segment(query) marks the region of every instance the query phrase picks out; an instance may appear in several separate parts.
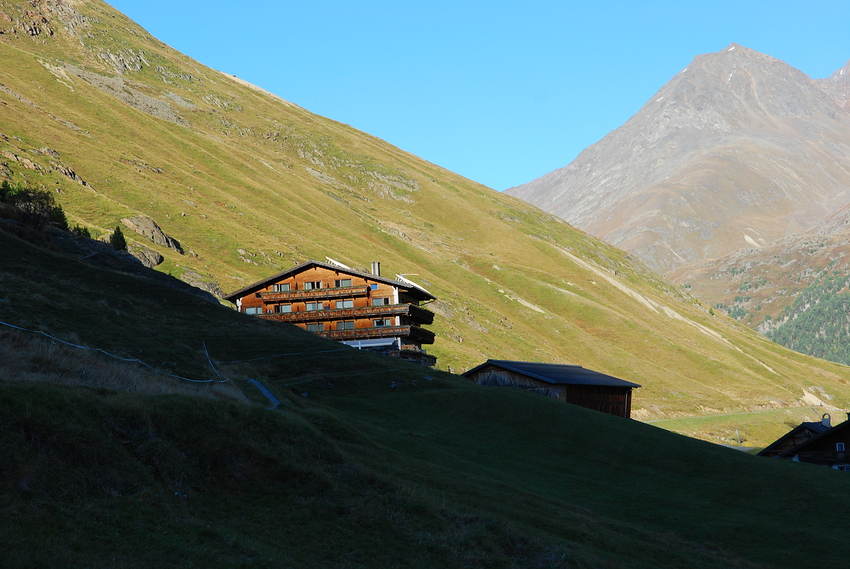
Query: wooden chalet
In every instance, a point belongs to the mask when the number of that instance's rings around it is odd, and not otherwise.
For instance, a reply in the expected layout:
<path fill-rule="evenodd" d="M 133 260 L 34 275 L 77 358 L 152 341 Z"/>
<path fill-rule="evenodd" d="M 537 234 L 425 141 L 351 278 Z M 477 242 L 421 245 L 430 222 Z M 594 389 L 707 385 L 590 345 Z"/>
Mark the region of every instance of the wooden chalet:
<path fill-rule="evenodd" d="M 824 414 L 820 422 L 804 422 L 757 454 L 763 456 L 812 463 L 829 466 L 837 469 L 850 471 L 850 421 L 850 413 L 848 413 L 848 421 L 832 427 L 829 414 Z"/>
<path fill-rule="evenodd" d="M 630 419 L 632 390 L 640 385 L 587 369 L 577 365 L 553 364 L 500 360 L 490 360 L 462 374 L 462 375 L 482 385 L 495 386 L 512 386 L 538 393 L 558 400 Z"/>
<path fill-rule="evenodd" d="M 223 298 L 235 304 L 240 312 L 271 320 L 290 323 L 317 334 L 361 349 L 371 349 L 428 365 L 435 365 L 436 358 L 426 353 L 421 346 L 434 343 L 434 334 L 421 326 L 433 323 L 434 313 L 419 305 L 436 299 L 433 295 L 414 283 L 400 276 L 395 279 L 383 278 L 380 273 L 380 263 L 372 263 L 371 272 L 357 270 L 335 262 L 323 262 L 312 260 L 238 290 Z"/>

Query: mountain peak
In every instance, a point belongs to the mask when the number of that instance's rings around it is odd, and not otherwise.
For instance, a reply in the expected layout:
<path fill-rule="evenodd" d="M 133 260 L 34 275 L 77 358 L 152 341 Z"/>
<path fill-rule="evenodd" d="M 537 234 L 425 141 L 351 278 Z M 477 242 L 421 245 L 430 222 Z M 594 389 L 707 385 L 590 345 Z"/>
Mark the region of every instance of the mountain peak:
<path fill-rule="evenodd" d="M 850 100 L 850 60 L 845 66 L 837 70 L 828 78 L 816 81 L 824 91 L 832 97 L 837 105 L 846 109 Z"/>
<path fill-rule="evenodd" d="M 724 49 L 718 53 L 726 53 L 736 51 L 740 51 L 744 53 L 750 52 L 755 53 L 759 53 L 754 50 L 747 48 L 736 43 L 732 42 Z"/>
<path fill-rule="evenodd" d="M 803 231 L 834 208 L 849 203 L 850 174 L 845 168 L 850 152 L 831 141 L 850 140 L 850 117 L 839 108 L 850 94 L 850 67 L 819 83 L 781 60 L 733 43 L 721 51 L 696 56 L 690 65 L 667 83 L 623 125 L 580 154 L 573 163 L 529 183 L 506 191 L 565 218 L 571 224 L 626 250 L 637 253 L 654 268 L 664 273 L 684 264 L 721 255 L 738 248 Z"/>

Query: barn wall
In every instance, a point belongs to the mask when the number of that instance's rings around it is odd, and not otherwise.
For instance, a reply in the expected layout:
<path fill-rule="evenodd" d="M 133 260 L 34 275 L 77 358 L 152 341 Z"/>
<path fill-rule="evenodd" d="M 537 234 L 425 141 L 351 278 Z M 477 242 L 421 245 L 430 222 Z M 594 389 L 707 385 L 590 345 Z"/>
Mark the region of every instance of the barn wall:
<path fill-rule="evenodd" d="M 564 401 L 564 389 L 545 382 L 506 370 L 498 368 L 490 368 L 479 370 L 472 379 L 481 385 L 492 386 L 507 386 L 516 387 L 531 391 L 557 400 Z"/>
<path fill-rule="evenodd" d="M 553 384 L 494 366 L 489 366 L 477 371 L 470 379 L 482 385 L 493 386 L 512 386 L 536 392 L 558 400 L 622 417 L 629 418 L 631 410 L 631 388 L 614 386 L 562 385 Z"/>

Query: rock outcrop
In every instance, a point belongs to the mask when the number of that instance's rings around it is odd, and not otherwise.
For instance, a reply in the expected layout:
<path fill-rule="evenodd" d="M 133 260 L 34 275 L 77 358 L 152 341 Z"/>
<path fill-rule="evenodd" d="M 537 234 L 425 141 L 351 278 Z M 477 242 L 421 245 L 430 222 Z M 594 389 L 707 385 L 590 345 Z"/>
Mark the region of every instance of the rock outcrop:
<path fill-rule="evenodd" d="M 145 266 L 149 268 L 153 268 L 164 261 L 164 257 L 154 250 L 144 246 L 135 244 L 128 247 L 128 252 L 141 262 Z"/>
<path fill-rule="evenodd" d="M 134 232 L 147 238 L 157 244 L 165 246 L 181 254 L 185 253 L 184 252 L 179 242 L 166 234 L 151 217 L 140 215 L 129 218 L 121 219 L 121 223 Z"/>
<path fill-rule="evenodd" d="M 209 275 L 205 277 L 193 269 L 188 269 L 179 277 L 182 281 L 194 287 L 209 293 L 218 298 L 224 297 L 224 293 L 217 281 Z"/>

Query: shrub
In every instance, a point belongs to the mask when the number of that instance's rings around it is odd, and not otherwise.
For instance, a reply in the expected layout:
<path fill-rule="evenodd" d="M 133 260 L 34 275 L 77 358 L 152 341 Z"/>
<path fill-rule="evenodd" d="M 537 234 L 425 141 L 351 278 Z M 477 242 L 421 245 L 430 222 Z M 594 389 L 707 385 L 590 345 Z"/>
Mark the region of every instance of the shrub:
<path fill-rule="evenodd" d="M 62 230 L 69 230 L 66 216 L 61 206 L 57 204 L 54 197 L 49 191 L 23 187 L 22 185 L 11 185 L 7 179 L 0 183 L 0 202 L 10 204 L 19 210 L 21 214 L 21 222 L 39 229 L 51 222 Z"/>
<path fill-rule="evenodd" d="M 77 225 L 71 228 L 71 232 L 80 237 L 91 239 L 91 234 L 88 228 L 80 225 Z"/>

